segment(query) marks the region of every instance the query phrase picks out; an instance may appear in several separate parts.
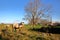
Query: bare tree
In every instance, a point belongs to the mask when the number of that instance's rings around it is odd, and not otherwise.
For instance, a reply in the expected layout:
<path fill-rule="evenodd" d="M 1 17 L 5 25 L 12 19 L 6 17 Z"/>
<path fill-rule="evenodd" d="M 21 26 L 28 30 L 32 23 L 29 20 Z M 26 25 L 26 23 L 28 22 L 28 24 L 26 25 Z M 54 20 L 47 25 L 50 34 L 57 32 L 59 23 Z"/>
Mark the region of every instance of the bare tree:
<path fill-rule="evenodd" d="M 30 24 L 34 26 L 40 21 L 41 17 L 45 15 L 46 11 L 48 13 L 50 9 L 50 6 L 45 7 L 47 6 L 43 4 L 42 5 L 41 0 L 31 0 L 25 7 L 25 11 L 26 13 L 25 18 L 29 23 Z"/>

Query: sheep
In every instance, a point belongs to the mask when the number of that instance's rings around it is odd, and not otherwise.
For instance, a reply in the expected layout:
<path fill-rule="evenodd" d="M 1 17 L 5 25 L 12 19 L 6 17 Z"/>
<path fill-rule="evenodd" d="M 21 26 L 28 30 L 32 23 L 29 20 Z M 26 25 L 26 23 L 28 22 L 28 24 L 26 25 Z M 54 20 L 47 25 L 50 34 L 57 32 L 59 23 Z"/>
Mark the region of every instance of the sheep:
<path fill-rule="evenodd" d="M 14 23 L 13 26 L 13 30 L 14 28 L 16 32 L 17 28 L 19 30 L 24 26 L 24 22 L 20 22 L 22 23 Z"/>

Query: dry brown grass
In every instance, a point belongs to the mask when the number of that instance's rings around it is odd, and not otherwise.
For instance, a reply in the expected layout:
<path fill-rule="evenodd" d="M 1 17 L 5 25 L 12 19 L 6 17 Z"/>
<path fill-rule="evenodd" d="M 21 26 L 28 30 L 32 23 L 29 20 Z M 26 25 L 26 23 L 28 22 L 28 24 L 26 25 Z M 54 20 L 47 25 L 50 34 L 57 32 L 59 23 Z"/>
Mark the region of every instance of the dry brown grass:
<path fill-rule="evenodd" d="M 0 29 L 0 39 L 3 40 L 60 40 L 60 34 L 55 34 L 49 33 L 51 34 L 47 33 L 39 32 L 29 30 L 24 27 L 22 28 L 17 29 L 16 31 L 11 31 L 13 30 L 11 25 L 11 27 L 10 27 L 6 30 L 7 29 L 3 29 L 7 31 L 1 31 L 2 30 L 4 30 L 0 28 L 1 30 Z"/>

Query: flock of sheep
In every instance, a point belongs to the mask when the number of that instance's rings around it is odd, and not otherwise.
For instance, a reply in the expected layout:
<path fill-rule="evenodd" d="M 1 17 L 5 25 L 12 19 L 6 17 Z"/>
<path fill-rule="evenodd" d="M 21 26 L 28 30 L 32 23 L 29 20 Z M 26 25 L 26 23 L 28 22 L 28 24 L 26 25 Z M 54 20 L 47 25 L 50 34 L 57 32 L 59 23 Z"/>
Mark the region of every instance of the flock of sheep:
<path fill-rule="evenodd" d="M 14 23 L 12 26 L 13 30 L 15 30 L 20 29 L 24 27 L 24 22 L 20 22 L 22 23 Z M 11 25 L 6 25 L 6 28 L 9 28 L 10 26 Z"/>

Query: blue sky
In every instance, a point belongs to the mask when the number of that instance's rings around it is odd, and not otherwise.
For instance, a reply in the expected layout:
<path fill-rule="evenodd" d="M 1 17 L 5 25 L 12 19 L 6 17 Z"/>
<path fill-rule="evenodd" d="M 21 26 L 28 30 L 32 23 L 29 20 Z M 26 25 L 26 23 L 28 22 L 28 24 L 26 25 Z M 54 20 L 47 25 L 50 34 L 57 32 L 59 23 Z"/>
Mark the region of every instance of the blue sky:
<path fill-rule="evenodd" d="M 24 18 L 25 13 L 24 8 L 24 6 L 30 1 L 28 0 L 0 0 L 0 23 L 11 23 L 16 22 L 14 21 L 21 22 L 22 21 L 26 23 L 27 22 L 21 19 Z M 59 21 L 60 23 L 60 0 L 42 0 L 42 3 L 47 4 L 51 4 L 52 6 L 52 11 L 51 16 L 52 14 L 52 20 L 55 21 Z"/>

